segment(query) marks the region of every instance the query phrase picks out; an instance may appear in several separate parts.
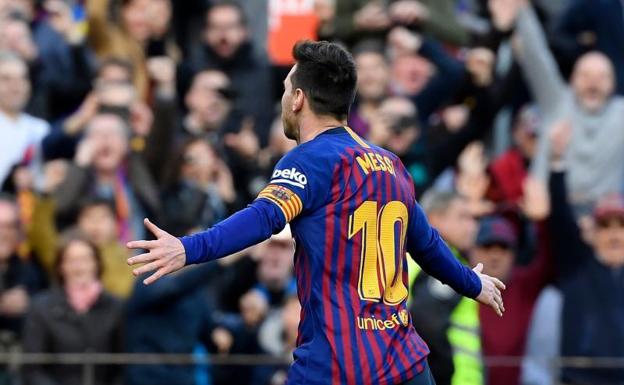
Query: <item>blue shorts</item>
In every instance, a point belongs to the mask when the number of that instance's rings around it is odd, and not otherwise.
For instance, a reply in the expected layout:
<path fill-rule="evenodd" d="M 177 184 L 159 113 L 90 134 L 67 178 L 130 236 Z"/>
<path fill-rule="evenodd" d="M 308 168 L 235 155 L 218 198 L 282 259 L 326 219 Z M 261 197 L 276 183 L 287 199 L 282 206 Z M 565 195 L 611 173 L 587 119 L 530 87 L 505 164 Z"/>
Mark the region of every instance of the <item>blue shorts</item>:
<path fill-rule="evenodd" d="M 425 361 L 425 367 L 422 372 L 411 379 L 399 385 L 435 385 L 435 381 L 432 374 L 427 361 Z"/>

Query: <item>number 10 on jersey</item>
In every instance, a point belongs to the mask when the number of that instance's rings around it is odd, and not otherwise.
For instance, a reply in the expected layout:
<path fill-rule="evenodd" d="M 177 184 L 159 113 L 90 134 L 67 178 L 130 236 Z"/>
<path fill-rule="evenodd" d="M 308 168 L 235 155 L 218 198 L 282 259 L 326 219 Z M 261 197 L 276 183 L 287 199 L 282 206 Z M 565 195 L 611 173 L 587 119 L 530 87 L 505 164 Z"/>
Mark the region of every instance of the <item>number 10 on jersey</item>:
<path fill-rule="evenodd" d="M 401 201 L 392 201 L 382 206 L 379 211 L 377 201 L 364 201 L 352 214 L 349 219 L 349 238 L 353 238 L 357 233 L 362 232 L 362 246 L 358 285 L 359 296 L 363 300 L 377 302 L 381 300 L 388 305 L 396 305 L 403 301 L 408 295 L 408 290 L 402 280 L 403 264 L 402 258 L 408 223 L 408 209 Z M 397 249 L 396 226 L 398 222 L 400 231 L 399 244 Z"/>

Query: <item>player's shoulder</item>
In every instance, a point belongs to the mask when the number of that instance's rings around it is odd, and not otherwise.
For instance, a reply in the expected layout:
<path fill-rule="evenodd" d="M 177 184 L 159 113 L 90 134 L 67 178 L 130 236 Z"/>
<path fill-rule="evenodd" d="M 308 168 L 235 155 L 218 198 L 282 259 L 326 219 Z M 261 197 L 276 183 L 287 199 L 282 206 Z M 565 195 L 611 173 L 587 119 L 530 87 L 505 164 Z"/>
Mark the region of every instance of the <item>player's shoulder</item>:
<path fill-rule="evenodd" d="M 334 163 L 343 155 L 345 146 L 338 140 L 334 139 L 329 135 L 323 135 L 323 136 L 297 146 L 284 155 L 279 163 L 298 163 L 301 167 L 310 169 L 321 168 Z"/>
<path fill-rule="evenodd" d="M 319 147 L 314 143 L 310 142 L 298 146 L 294 148 L 287 153 L 280 159 L 275 167 L 271 176 L 271 183 L 284 183 L 304 189 L 311 184 L 316 188 L 320 182 L 326 180 L 329 174 L 328 170 L 332 161 L 330 160 L 331 154 Z"/>

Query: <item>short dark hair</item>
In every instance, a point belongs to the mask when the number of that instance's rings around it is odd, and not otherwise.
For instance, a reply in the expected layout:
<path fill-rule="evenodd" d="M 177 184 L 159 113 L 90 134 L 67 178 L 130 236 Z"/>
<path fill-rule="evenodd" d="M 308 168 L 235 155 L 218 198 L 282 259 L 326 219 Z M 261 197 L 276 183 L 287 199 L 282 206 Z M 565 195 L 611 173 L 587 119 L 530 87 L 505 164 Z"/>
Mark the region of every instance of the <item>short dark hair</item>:
<path fill-rule="evenodd" d="M 293 49 L 293 56 L 297 63 L 297 68 L 291 78 L 293 89 L 300 88 L 308 98 L 312 111 L 319 115 L 329 115 L 341 119 L 346 118 L 355 97 L 357 78 L 355 63 L 350 53 L 337 44 L 324 41 L 319 42 L 307 41 L 297 42 Z"/>

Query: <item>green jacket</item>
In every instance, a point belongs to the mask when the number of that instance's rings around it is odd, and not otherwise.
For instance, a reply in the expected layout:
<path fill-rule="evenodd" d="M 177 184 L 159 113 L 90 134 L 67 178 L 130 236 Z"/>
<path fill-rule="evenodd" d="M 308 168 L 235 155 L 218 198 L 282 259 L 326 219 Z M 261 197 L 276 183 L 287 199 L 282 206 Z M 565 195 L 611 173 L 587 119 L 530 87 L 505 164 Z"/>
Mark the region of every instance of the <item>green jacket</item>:
<path fill-rule="evenodd" d="M 426 6 L 429 12 L 429 19 L 424 22 L 422 26 L 424 33 L 449 44 L 461 46 L 466 45 L 469 41 L 470 35 L 461 25 L 455 15 L 456 0 L 420 0 L 420 2 Z M 360 40 L 367 38 L 379 38 L 383 39 L 385 31 L 363 33 L 355 28 L 353 21 L 354 14 L 364 6 L 373 1 L 369 0 L 336 0 L 336 13 L 333 25 L 333 37 L 344 42 L 350 46 Z M 372 0 L 387 4 L 391 3 L 395 0 Z"/>
<path fill-rule="evenodd" d="M 447 384 L 456 385 L 484 385 L 484 369 L 482 359 L 478 303 L 471 299 L 463 297 L 447 286 L 420 270 L 419 266 L 409 258 L 410 295 L 409 304 L 415 328 L 428 344 L 431 351 L 429 358 L 429 364 L 437 381 L 441 385 Z M 466 263 L 457 250 L 453 250 L 459 260 Z"/>

